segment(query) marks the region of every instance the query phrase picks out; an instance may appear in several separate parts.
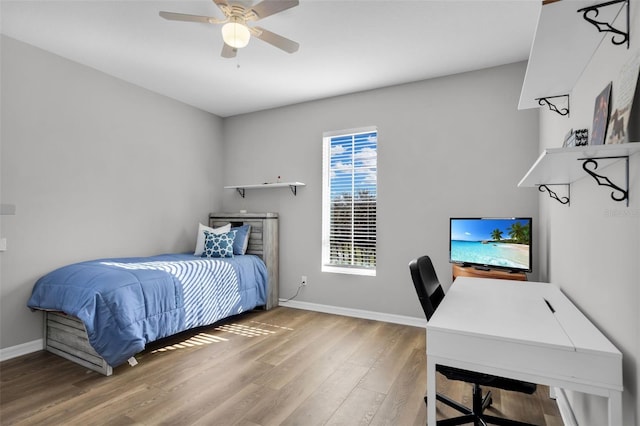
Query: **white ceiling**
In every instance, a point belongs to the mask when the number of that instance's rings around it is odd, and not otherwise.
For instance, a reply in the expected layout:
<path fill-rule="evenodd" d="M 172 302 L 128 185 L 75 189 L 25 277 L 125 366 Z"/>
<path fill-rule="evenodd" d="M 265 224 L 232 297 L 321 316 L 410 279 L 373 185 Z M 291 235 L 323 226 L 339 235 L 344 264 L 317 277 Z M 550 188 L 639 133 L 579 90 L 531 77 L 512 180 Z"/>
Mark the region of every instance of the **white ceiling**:
<path fill-rule="evenodd" d="M 462 0 L 364 1 L 300 0 L 299 6 L 261 20 L 259 26 L 299 42 L 301 46 L 297 53 L 288 54 L 254 38 L 233 60 L 220 57 L 223 42 L 218 25 L 168 21 L 159 17 L 160 10 L 222 18 L 221 12 L 211 0 L 185 1 L 63 1 L 1 0 L 0 30 L 3 34 L 46 50 L 209 112 L 224 117 L 317 99 L 489 67 L 528 59 L 542 0 Z"/>

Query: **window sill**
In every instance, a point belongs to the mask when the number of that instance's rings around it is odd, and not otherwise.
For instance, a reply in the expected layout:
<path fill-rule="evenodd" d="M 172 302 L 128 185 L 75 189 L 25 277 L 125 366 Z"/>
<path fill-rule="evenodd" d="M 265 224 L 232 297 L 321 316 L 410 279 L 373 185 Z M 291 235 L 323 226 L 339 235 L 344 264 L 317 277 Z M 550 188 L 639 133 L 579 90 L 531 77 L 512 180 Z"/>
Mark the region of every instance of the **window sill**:
<path fill-rule="evenodd" d="M 321 272 L 325 272 L 345 274 L 351 275 L 372 276 L 376 276 L 376 269 L 361 268 L 355 267 L 344 267 L 323 265 L 321 268 Z"/>

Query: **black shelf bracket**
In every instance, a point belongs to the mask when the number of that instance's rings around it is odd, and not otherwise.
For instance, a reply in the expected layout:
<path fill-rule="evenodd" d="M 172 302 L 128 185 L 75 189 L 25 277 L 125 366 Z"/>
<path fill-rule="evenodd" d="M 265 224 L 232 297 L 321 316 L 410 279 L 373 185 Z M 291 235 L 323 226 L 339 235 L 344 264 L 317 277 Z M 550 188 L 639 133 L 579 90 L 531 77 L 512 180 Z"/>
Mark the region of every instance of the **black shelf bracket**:
<path fill-rule="evenodd" d="M 295 185 L 289 185 L 290 189 L 292 192 L 295 197 L 297 194 L 297 186 Z"/>
<path fill-rule="evenodd" d="M 584 158 L 577 159 L 580 161 L 584 161 L 582 167 L 585 171 L 595 179 L 598 185 L 612 188 L 614 191 L 611 192 L 611 198 L 617 202 L 626 201 L 627 208 L 629 205 L 629 199 L 628 195 L 629 183 L 629 156 L 617 156 L 615 157 Z M 625 171 L 626 189 L 621 188 L 615 184 L 607 177 L 595 173 L 598 167 L 598 162 L 595 160 L 610 159 L 621 159 L 621 158 L 625 159 Z"/>
<path fill-rule="evenodd" d="M 548 192 L 550 198 L 554 199 L 560 203 L 564 205 L 569 205 L 570 201 L 569 197 L 570 193 L 570 184 L 540 184 L 537 189 L 541 192 Z M 549 187 L 554 185 L 561 185 L 567 187 L 567 197 L 558 197 L 557 193 L 550 189 Z"/>
<path fill-rule="evenodd" d="M 576 11 L 579 13 L 583 13 L 583 18 L 588 22 L 594 25 L 599 32 L 608 32 L 613 33 L 611 41 L 614 45 L 621 45 L 626 44 L 628 50 L 629 49 L 630 37 L 630 0 L 612 0 L 607 2 L 583 8 Z M 626 3 L 626 32 L 613 27 L 610 23 L 596 20 L 599 14 L 601 8 L 607 7 L 619 3 Z"/>
<path fill-rule="evenodd" d="M 568 116 L 570 111 L 569 106 L 569 94 L 564 95 L 551 96 L 547 97 L 536 98 L 536 100 L 540 106 L 548 106 L 549 110 L 553 111 L 557 113 L 562 116 Z M 562 98 L 566 96 L 567 102 L 567 107 L 560 109 L 554 104 L 549 99 Z"/>
<path fill-rule="evenodd" d="M 242 198 L 245 198 L 245 188 L 236 188 L 237 192 L 239 193 Z"/>

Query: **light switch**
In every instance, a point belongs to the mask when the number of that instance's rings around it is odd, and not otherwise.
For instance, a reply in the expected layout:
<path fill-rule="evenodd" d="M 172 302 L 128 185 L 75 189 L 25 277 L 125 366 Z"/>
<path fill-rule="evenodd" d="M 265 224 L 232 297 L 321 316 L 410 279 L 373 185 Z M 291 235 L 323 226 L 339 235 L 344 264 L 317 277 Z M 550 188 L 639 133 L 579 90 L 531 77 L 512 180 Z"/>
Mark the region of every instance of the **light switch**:
<path fill-rule="evenodd" d="M 7 249 L 7 239 L 5 238 L 1 238 L 0 241 L 0 251 L 6 251 Z"/>

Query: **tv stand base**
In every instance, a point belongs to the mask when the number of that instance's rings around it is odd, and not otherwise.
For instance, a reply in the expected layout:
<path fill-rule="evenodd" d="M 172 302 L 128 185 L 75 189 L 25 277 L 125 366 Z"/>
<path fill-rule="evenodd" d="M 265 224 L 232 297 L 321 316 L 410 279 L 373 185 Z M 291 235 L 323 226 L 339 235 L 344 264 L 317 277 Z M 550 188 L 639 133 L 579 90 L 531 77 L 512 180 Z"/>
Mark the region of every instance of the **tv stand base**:
<path fill-rule="evenodd" d="M 502 279 L 526 281 L 527 279 L 526 273 L 519 271 L 500 270 L 480 267 L 464 266 L 456 264 L 452 264 L 452 275 L 454 280 L 458 277 L 464 276 L 469 277 L 489 278 L 498 279 Z"/>

